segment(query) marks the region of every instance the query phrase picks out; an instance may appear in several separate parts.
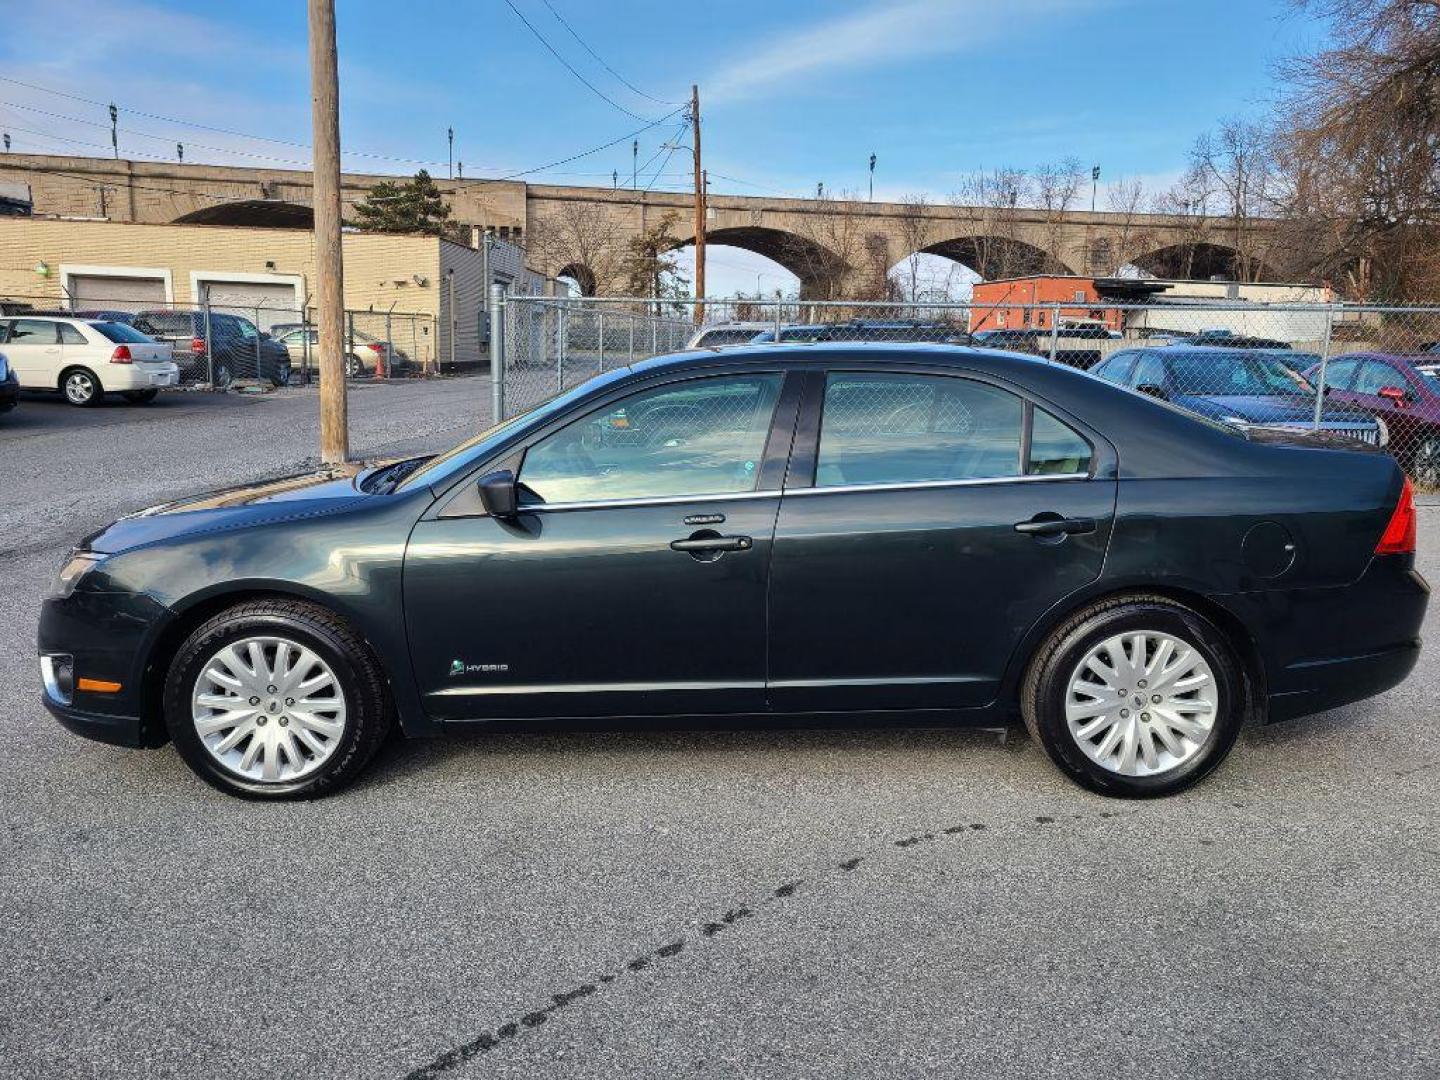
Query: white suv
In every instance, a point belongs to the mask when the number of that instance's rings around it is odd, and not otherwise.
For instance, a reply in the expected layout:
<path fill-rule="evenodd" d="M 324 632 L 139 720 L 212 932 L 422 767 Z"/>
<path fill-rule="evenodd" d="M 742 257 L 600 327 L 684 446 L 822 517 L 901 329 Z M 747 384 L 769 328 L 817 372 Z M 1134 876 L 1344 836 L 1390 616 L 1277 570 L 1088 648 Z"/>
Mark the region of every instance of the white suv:
<path fill-rule="evenodd" d="M 60 391 L 69 403 L 79 406 L 98 405 L 104 393 L 119 393 L 132 404 L 153 401 L 160 388 L 179 384 L 178 366 L 173 362 L 171 344 L 158 342 L 123 323 L 93 319 L 34 316 L 17 316 L 0 319 L 0 342 L 22 389 Z"/>

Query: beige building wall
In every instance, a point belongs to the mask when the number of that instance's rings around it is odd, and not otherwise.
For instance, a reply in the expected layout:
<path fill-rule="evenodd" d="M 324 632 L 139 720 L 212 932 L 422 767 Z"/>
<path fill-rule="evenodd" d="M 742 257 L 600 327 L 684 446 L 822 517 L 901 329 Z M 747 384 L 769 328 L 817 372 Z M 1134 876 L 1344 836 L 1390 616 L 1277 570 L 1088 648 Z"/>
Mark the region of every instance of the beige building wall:
<path fill-rule="evenodd" d="M 188 225 L 142 225 L 100 221 L 0 218 L 0 298 L 39 307 L 69 307 L 67 287 L 77 274 L 163 278 L 167 303 L 199 304 L 205 280 L 238 281 L 292 288 L 294 309 L 313 305 L 315 278 L 313 234 L 306 230 L 270 229 Z M 343 236 L 346 310 L 354 312 L 356 328 L 379 338 L 385 331 L 384 313 L 393 310 L 392 331 L 397 345 L 419 361 L 451 361 L 449 271 L 454 270 L 456 307 L 453 323 L 458 334 L 452 355 L 459 364 L 484 361 L 478 327 L 484 288 L 481 252 L 434 237 L 348 233 Z"/>

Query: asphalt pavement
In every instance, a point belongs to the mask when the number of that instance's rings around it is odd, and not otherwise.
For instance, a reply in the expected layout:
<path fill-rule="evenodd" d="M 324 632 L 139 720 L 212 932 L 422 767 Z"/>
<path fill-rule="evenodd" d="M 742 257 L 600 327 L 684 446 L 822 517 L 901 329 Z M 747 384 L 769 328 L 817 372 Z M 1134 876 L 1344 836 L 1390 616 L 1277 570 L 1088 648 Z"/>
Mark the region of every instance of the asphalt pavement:
<path fill-rule="evenodd" d="M 913 1077 L 1436 1077 L 1440 1067 L 1440 663 L 1430 651 L 1407 684 L 1371 702 L 1246 734 L 1219 772 L 1185 796 L 1142 804 L 1099 799 L 1066 783 L 1021 732 L 866 730 L 489 735 L 391 746 L 357 787 L 317 804 L 257 805 L 226 798 L 195 779 L 170 749 L 126 752 L 69 736 L 41 709 L 33 640 L 39 600 L 73 539 L 118 515 L 184 493 L 303 467 L 316 447 L 313 389 L 254 397 L 166 394 L 153 407 L 109 406 L 88 413 L 33 399 L 0 420 L 0 1061 L 3 1077 Z M 489 397 L 484 380 L 360 387 L 350 395 L 356 453 L 382 455 L 441 448 L 479 429 Z M 1440 579 L 1440 505 L 1421 507 L 1421 569 Z"/>

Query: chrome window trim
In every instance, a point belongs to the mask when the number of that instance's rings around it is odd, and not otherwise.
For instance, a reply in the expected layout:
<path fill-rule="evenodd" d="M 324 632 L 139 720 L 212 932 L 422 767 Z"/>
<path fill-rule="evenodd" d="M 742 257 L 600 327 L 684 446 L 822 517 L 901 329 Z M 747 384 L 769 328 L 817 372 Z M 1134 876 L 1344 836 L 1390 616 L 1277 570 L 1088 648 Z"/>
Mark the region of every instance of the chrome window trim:
<path fill-rule="evenodd" d="M 1066 474 L 1031 474 L 1008 477 L 983 478 L 848 485 L 834 485 L 789 489 L 784 492 L 785 496 L 822 495 L 826 494 L 938 489 L 1047 481 L 1066 481 L 1087 480 L 1092 478 L 1091 473 L 1070 473 Z"/>
<path fill-rule="evenodd" d="M 628 499 L 601 500 L 559 503 L 524 504 L 519 507 L 519 513 L 542 512 L 562 512 L 592 509 L 604 509 L 691 504 L 726 501 L 751 500 L 778 497 L 783 493 L 777 488 L 758 491 L 746 491 L 730 493 L 713 493 L 697 495 L 662 496 Z"/>

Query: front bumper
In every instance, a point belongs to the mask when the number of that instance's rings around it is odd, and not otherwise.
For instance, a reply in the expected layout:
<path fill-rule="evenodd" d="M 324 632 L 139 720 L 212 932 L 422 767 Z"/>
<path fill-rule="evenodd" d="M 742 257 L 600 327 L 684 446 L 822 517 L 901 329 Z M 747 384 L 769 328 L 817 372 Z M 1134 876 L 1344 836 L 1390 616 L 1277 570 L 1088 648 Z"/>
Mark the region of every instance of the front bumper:
<path fill-rule="evenodd" d="M 48 597 L 42 604 L 37 640 L 39 657 L 70 657 L 73 690 L 66 696 L 51 678 L 43 679 L 42 702 L 64 727 L 78 735 L 117 745 L 137 747 L 161 745 L 166 739 L 158 695 L 152 691 L 158 684 L 146 662 L 171 612 L 152 598 L 139 593 L 87 591 L 82 587 L 67 596 Z"/>

